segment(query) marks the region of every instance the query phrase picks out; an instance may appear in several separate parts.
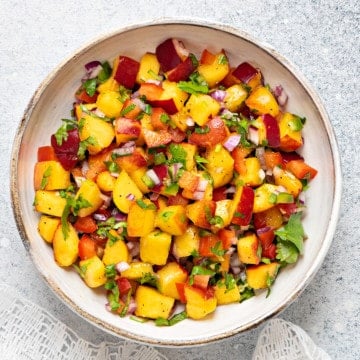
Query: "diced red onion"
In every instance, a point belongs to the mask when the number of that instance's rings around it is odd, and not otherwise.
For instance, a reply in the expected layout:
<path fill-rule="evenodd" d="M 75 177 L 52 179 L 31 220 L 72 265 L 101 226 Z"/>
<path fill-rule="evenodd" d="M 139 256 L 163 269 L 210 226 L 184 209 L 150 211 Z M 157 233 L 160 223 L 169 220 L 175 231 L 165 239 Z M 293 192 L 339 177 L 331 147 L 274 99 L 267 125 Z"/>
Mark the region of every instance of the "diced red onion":
<path fill-rule="evenodd" d="M 161 84 L 161 81 L 159 80 L 153 79 L 150 79 L 146 80 L 146 83 L 154 84 L 158 86 L 162 85 Z"/>
<path fill-rule="evenodd" d="M 134 201 L 135 199 L 135 195 L 131 193 L 129 193 L 126 197 L 126 199 L 130 201 Z"/>
<path fill-rule="evenodd" d="M 127 216 L 125 214 L 118 212 L 113 215 L 113 216 L 116 222 L 120 222 L 125 221 L 127 220 Z"/>
<path fill-rule="evenodd" d="M 135 151 L 136 147 L 135 143 L 133 142 L 127 142 L 121 147 L 113 150 L 112 153 L 113 153 L 120 156 L 129 155 L 133 153 Z"/>
<path fill-rule="evenodd" d="M 86 64 L 85 63 L 85 68 L 87 72 L 89 72 L 95 69 L 96 67 L 101 66 L 101 62 L 99 61 L 95 60 L 90 62 Z"/>
<path fill-rule="evenodd" d="M 271 230 L 271 227 L 267 226 L 260 228 L 256 230 L 257 235 L 260 235 L 265 233 Z"/>
<path fill-rule="evenodd" d="M 87 161 L 83 161 L 82 163 L 81 170 L 82 174 L 85 176 L 89 169 L 89 165 Z"/>
<path fill-rule="evenodd" d="M 266 172 L 267 177 L 268 176 L 272 176 L 273 174 L 273 170 L 271 169 L 267 169 Z"/>
<path fill-rule="evenodd" d="M 87 179 L 83 176 L 75 176 L 74 179 L 77 187 L 80 187 L 83 181 L 84 181 Z"/>
<path fill-rule="evenodd" d="M 112 199 L 111 197 L 106 195 L 102 193 L 100 195 L 101 198 L 104 202 L 102 206 L 103 209 L 109 207 Z"/>
<path fill-rule="evenodd" d="M 255 151 L 255 155 L 258 159 L 260 163 L 262 169 L 266 169 L 265 156 L 265 148 L 263 147 L 257 147 Z"/>
<path fill-rule="evenodd" d="M 230 266 L 233 267 L 240 267 L 241 265 L 241 263 L 237 254 L 238 253 L 234 253 L 230 258 Z"/>
<path fill-rule="evenodd" d="M 216 90 L 210 93 L 210 94 L 212 98 L 219 102 L 222 102 L 225 98 L 227 94 L 226 91 L 222 90 Z"/>
<path fill-rule="evenodd" d="M 173 43 L 174 46 L 177 53 L 182 60 L 182 61 L 186 59 L 189 55 L 189 51 L 185 48 L 183 43 L 180 41 L 176 39 L 172 39 Z"/>
<path fill-rule="evenodd" d="M 133 314 L 135 311 L 137 307 L 137 305 L 134 299 L 132 298 L 134 297 L 131 297 L 128 307 L 127 315 L 128 314 Z"/>
<path fill-rule="evenodd" d="M 138 257 L 140 253 L 140 244 L 137 240 L 136 242 L 128 242 L 127 245 L 132 244 L 132 248 L 130 250 L 129 248 L 130 254 L 133 258 L 134 261 L 134 258 Z"/>
<path fill-rule="evenodd" d="M 221 111 L 221 117 L 222 117 L 229 120 L 230 119 L 232 118 L 234 114 L 229 110 L 225 108 Z"/>
<path fill-rule="evenodd" d="M 89 79 L 97 77 L 100 72 L 102 69 L 101 63 L 98 61 L 92 61 L 88 63 L 85 66 L 86 73 L 81 80 L 84 82 Z"/>
<path fill-rule="evenodd" d="M 306 195 L 304 191 L 300 192 L 300 193 L 298 197 L 299 202 L 303 205 L 305 204 L 306 199 Z"/>
<path fill-rule="evenodd" d="M 230 247 L 226 252 L 226 254 L 231 255 L 235 252 L 235 248 L 234 247 Z M 234 238 L 235 240 L 235 237 Z"/>
<path fill-rule="evenodd" d="M 255 127 L 253 126 L 249 126 L 248 131 L 248 140 L 249 140 L 256 145 L 260 144 L 259 143 L 259 130 Z"/>
<path fill-rule="evenodd" d="M 105 116 L 105 115 L 99 108 L 95 108 L 97 109 L 92 110 L 92 114 L 93 113 L 97 116 L 101 118 L 104 118 Z"/>
<path fill-rule="evenodd" d="M 130 268 L 130 266 L 127 262 L 123 261 L 120 262 L 115 265 L 116 270 L 120 273 L 124 271 L 125 271 Z"/>
<path fill-rule="evenodd" d="M 223 144 L 224 147 L 230 152 L 234 150 L 240 142 L 241 136 L 238 134 L 233 134 L 228 137 Z"/>
<path fill-rule="evenodd" d="M 119 173 L 115 172 L 113 172 L 109 174 L 112 175 L 110 176 L 117 178 L 119 175 Z"/>
<path fill-rule="evenodd" d="M 236 189 L 235 186 L 231 186 L 225 190 L 224 193 L 225 194 L 230 194 L 235 193 Z"/>
<path fill-rule="evenodd" d="M 140 92 L 138 91 L 136 91 L 131 94 L 131 99 L 139 98 L 140 96 Z"/>
<path fill-rule="evenodd" d="M 112 312 L 111 308 L 109 303 L 106 303 L 105 306 L 106 310 L 110 312 Z"/>
<path fill-rule="evenodd" d="M 183 164 L 181 163 L 176 163 L 172 164 L 170 169 L 169 170 L 172 175 L 173 179 L 175 180 L 177 176 L 178 172 L 183 166 Z"/>
<path fill-rule="evenodd" d="M 201 192 L 205 192 L 206 189 L 208 185 L 208 181 L 204 179 L 200 179 L 200 180 L 197 187 L 196 191 Z"/>
<path fill-rule="evenodd" d="M 98 221 L 105 221 L 107 220 L 107 216 L 106 215 L 101 213 L 102 214 L 98 213 L 94 213 L 93 216 L 94 219 Z"/>
<path fill-rule="evenodd" d="M 187 117 L 185 122 L 187 126 L 191 127 L 195 125 L 195 124 L 194 120 L 190 117 Z"/>
<path fill-rule="evenodd" d="M 129 250 L 133 249 L 135 245 L 134 246 L 134 242 L 129 242 L 127 243 L 126 244 L 126 245 L 128 249 Z"/>
<path fill-rule="evenodd" d="M 193 199 L 196 200 L 202 200 L 204 198 L 205 192 L 203 191 L 195 191 L 193 194 Z"/>
<path fill-rule="evenodd" d="M 250 225 L 245 225 L 247 226 L 240 226 L 240 230 L 245 231 L 247 231 L 250 227 Z"/>
<path fill-rule="evenodd" d="M 279 105 L 282 106 L 286 105 L 288 98 L 288 97 L 287 93 L 286 93 L 281 85 L 277 85 L 274 89 L 273 91 L 274 95 L 275 96 L 277 100 Z"/>
<path fill-rule="evenodd" d="M 266 175 L 263 169 L 260 169 L 258 172 L 259 178 L 262 180 L 264 180 L 266 176 Z"/>
<path fill-rule="evenodd" d="M 238 275 L 241 271 L 241 269 L 242 268 L 238 267 L 231 266 L 231 269 L 234 275 Z"/>
<path fill-rule="evenodd" d="M 134 98 L 133 100 L 133 104 L 134 104 L 138 107 L 143 111 L 145 111 L 146 105 L 140 98 Z"/>
<path fill-rule="evenodd" d="M 161 181 L 153 169 L 148 169 L 150 170 L 146 171 L 146 175 L 152 180 L 155 185 L 159 185 L 161 182 Z"/>
<path fill-rule="evenodd" d="M 122 148 L 129 148 L 136 147 L 136 145 L 135 141 L 129 141 L 125 143 L 122 145 Z"/>

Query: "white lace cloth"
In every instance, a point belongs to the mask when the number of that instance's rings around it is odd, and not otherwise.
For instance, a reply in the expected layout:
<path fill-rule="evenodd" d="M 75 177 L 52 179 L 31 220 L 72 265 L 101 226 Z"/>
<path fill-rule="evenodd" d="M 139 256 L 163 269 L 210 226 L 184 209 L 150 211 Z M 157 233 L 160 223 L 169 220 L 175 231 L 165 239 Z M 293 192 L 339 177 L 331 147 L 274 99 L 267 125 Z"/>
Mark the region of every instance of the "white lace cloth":
<path fill-rule="evenodd" d="M 330 357 L 320 348 L 315 345 L 315 344 L 303 329 L 289 322 L 287 322 L 281 319 L 271 319 L 267 324 L 260 334 L 252 360 L 330 360 Z"/>
<path fill-rule="evenodd" d="M 79 338 L 71 329 L 43 309 L 26 299 L 9 286 L 0 284 L 0 356 L 2 360 L 101 360 L 105 359 L 114 360 L 126 359 L 147 360 L 168 360 L 165 356 L 161 354 L 154 348 L 132 342 L 120 340 L 115 344 L 106 342 L 96 345 Z M 269 321 L 260 334 L 252 360 L 329 360 L 330 358 L 322 349 L 318 348 L 304 331 L 295 325 L 280 319 L 274 319 Z"/>

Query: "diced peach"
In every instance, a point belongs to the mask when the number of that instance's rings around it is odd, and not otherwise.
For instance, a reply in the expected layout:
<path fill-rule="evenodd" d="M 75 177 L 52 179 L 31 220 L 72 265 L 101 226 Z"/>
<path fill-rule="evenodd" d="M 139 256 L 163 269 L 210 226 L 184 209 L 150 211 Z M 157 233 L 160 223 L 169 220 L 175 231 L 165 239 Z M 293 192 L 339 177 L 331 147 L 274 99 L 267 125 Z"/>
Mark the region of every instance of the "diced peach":
<path fill-rule="evenodd" d="M 266 264 L 262 264 L 255 266 L 248 266 L 246 270 L 247 282 L 250 287 L 254 289 L 263 289 L 269 287 L 269 278 L 271 283 L 276 276 L 280 265 L 276 262 Z"/>
<path fill-rule="evenodd" d="M 139 147 L 137 147 L 132 154 L 125 156 L 123 156 L 117 157 L 115 161 L 121 169 L 125 170 L 128 174 L 131 174 L 138 169 L 142 168 L 147 166 L 147 163 L 146 156 L 143 149 Z"/>
<path fill-rule="evenodd" d="M 261 257 L 261 249 L 259 240 L 256 234 L 248 232 L 244 237 L 239 238 L 237 245 L 238 256 L 240 261 L 245 264 L 259 264 Z"/>
<path fill-rule="evenodd" d="M 154 80 L 158 76 L 160 68 L 160 65 L 157 59 L 155 54 L 151 53 L 146 53 L 141 57 L 140 62 L 140 64 L 136 80 L 139 83 L 145 82 L 148 80 Z"/>
<path fill-rule="evenodd" d="M 209 95 L 205 94 L 192 94 L 186 104 L 186 108 L 188 116 L 190 116 L 195 122 L 197 125 L 201 126 L 205 125 L 208 121 L 210 117 L 217 115 L 220 109 L 220 104 L 214 99 Z"/>
<path fill-rule="evenodd" d="M 176 262 L 168 262 L 164 267 L 157 271 L 158 281 L 158 288 L 160 292 L 164 295 L 172 297 L 172 298 L 180 300 L 180 296 L 176 284 L 185 283 L 188 275 L 186 271 Z"/>
<path fill-rule="evenodd" d="M 213 295 L 209 297 L 208 292 L 203 290 L 186 284 L 184 287 L 184 292 L 186 300 L 186 311 L 189 317 L 193 319 L 199 319 L 203 318 L 214 311 L 215 311 L 217 304 L 217 298 Z"/>
<path fill-rule="evenodd" d="M 223 80 L 229 72 L 230 69 L 227 57 L 223 50 L 215 55 L 214 61 L 211 64 L 207 63 L 202 63 L 198 66 L 198 70 L 199 74 L 203 77 L 208 84 L 210 88 L 214 87 L 217 84 Z"/>
<path fill-rule="evenodd" d="M 34 187 L 36 191 L 40 189 L 45 190 L 53 190 L 66 189 L 70 184 L 70 172 L 65 170 L 62 166 L 58 161 L 51 160 L 49 161 L 43 161 L 35 163 L 34 174 Z"/>
<path fill-rule="evenodd" d="M 120 84 L 131 90 L 134 86 L 136 81 L 137 75 L 140 65 L 137 61 L 126 56 L 119 56 L 116 68 L 114 66 L 114 79 Z"/>
<path fill-rule="evenodd" d="M 285 168 L 292 173 L 299 179 L 304 179 L 309 178 L 307 179 L 312 179 L 316 176 L 317 172 L 317 170 L 310 166 L 302 160 L 292 160 L 288 162 L 287 161 Z"/>
<path fill-rule="evenodd" d="M 274 96 L 271 92 L 267 87 L 259 86 L 252 91 L 249 96 L 245 101 L 246 105 L 252 110 L 257 112 L 257 113 L 262 115 L 265 114 L 269 114 L 275 117 L 279 114 L 279 106 Z"/>
<path fill-rule="evenodd" d="M 159 145 L 165 145 L 171 142 L 172 140 L 171 134 L 168 131 L 164 130 L 154 131 L 146 129 L 143 129 L 143 135 L 146 143 L 149 148 L 161 146 Z"/>
<path fill-rule="evenodd" d="M 163 89 L 161 86 L 153 83 L 142 83 L 138 91 L 141 96 L 145 96 L 147 101 L 158 100 L 159 100 L 164 90 Z"/>
<path fill-rule="evenodd" d="M 138 120 L 130 119 L 125 117 L 121 117 L 116 119 L 114 124 L 115 130 L 116 142 L 118 145 L 138 138 L 141 132 L 141 124 Z"/>
<path fill-rule="evenodd" d="M 213 217 L 215 214 L 216 204 L 214 201 L 204 200 L 200 200 L 186 206 L 186 214 L 189 219 L 196 225 L 202 228 L 211 229 L 211 225 L 209 222 L 209 217 Z"/>
<path fill-rule="evenodd" d="M 281 117 L 279 122 L 280 134 L 280 149 L 284 151 L 289 152 L 297 150 L 298 148 L 302 146 L 303 142 L 301 130 L 293 130 L 291 124 L 295 121 L 296 115 L 286 112 Z"/>
<path fill-rule="evenodd" d="M 215 117 L 207 122 L 205 126 L 206 130 L 201 133 L 193 132 L 189 137 L 189 142 L 197 145 L 203 147 L 212 147 L 217 145 L 215 144 L 221 143 L 225 140 L 229 133 L 227 128 L 223 121 L 220 117 Z"/>

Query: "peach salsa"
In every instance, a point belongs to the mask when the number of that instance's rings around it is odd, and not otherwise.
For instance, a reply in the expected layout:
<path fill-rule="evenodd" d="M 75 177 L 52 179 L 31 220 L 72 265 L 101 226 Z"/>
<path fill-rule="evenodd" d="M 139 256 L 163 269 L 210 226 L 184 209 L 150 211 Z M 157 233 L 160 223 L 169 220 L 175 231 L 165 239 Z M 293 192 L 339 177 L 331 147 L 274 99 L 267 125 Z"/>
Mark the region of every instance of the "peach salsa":
<path fill-rule="evenodd" d="M 303 244 L 306 237 L 301 220 L 305 206 L 304 192 L 317 173 L 297 151 L 303 145 L 302 130 L 306 119 L 286 110 L 287 96 L 281 85 L 270 87 L 265 81 L 260 69 L 249 63 L 231 64 L 225 50 L 213 53 L 206 49 L 197 57 L 179 40 L 171 38 L 158 45 L 153 53 L 149 51 L 137 60 L 121 54 L 112 63 L 93 61 L 87 64 L 68 119 L 64 119 L 56 132 L 51 135 L 50 144 L 39 147 L 34 171 L 35 209 L 40 215 L 38 230 L 42 238 L 52 246 L 55 262 L 62 267 L 73 267 L 89 288 L 104 288 L 106 309 L 122 317 L 127 315 L 139 322 L 153 319 L 158 326 L 170 326 L 186 318 L 201 319 L 214 312 L 218 305 L 240 303 L 264 290 L 269 291 L 280 269 L 295 262 L 303 252 Z"/>

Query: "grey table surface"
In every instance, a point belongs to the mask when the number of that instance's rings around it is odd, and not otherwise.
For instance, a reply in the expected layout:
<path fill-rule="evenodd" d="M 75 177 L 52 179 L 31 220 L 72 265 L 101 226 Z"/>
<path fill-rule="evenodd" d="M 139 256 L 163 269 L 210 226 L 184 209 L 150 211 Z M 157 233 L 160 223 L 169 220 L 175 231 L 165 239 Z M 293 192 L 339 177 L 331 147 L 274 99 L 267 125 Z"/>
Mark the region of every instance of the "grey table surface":
<path fill-rule="evenodd" d="M 116 341 L 115 337 L 87 323 L 58 300 L 42 279 L 22 244 L 12 214 L 9 185 L 9 167 L 12 142 L 24 110 L 38 85 L 50 71 L 77 49 L 97 36 L 132 23 L 167 17 L 198 18 L 220 22 L 237 27 L 270 44 L 297 66 L 318 92 L 328 112 L 337 137 L 342 161 L 343 177 L 343 193 L 340 217 L 333 243 L 321 268 L 311 283 L 296 301 L 279 316 L 302 327 L 320 347 L 326 350 L 333 359 L 360 359 L 360 289 L 359 285 L 360 231 L 360 206 L 359 198 L 360 180 L 358 140 L 360 135 L 359 38 L 360 6 L 358 0 L 312 0 L 287 1 L 283 0 L 173 1 L 125 0 L 83 1 L 0 0 L 0 92 L 1 96 L 0 139 L 0 181 L 4 186 L 0 198 L 0 283 L 7 283 L 74 329 L 79 336 L 95 343 L 103 341 Z M 182 349 L 160 348 L 161 353 L 173 359 L 217 359 L 221 356 L 227 359 L 250 359 L 260 331 L 260 327 L 228 340 L 197 348 Z"/>

